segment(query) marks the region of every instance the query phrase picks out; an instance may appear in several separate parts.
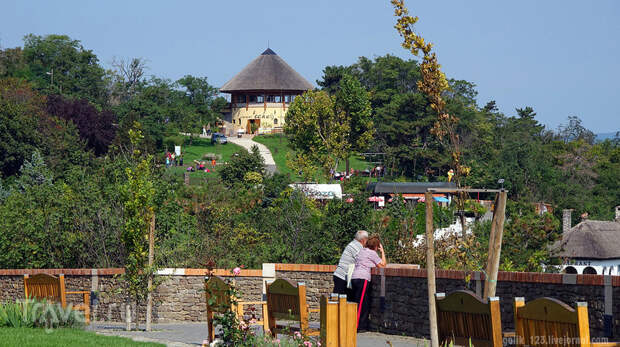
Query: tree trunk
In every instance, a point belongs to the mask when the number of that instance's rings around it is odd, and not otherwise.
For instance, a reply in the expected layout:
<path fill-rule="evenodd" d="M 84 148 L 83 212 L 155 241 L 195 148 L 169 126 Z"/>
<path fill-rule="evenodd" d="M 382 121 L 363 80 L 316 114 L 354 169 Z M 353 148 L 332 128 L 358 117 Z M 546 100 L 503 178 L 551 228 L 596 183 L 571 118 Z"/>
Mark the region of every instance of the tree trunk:
<path fill-rule="evenodd" d="M 125 329 L 126 331 L 130 331 L 131 329 L 131 307 L 130 302 L 127 302 L 125 306 L 125 321 L 126 325 Z"/>
<path fill-rule="evenodd" d="M 154 238 L 155 220 L 155 216 L 153 213 L 151 220 L 149 231 L 149 240 L 148 259 L 149 273 L 147 288 L 148 291 L 147 296 L 146 319 L 146 331 L 149 332 L 151 331 L 152 311 L 152 287 L 153 275 L 152 270 L 154 254 Z"/>

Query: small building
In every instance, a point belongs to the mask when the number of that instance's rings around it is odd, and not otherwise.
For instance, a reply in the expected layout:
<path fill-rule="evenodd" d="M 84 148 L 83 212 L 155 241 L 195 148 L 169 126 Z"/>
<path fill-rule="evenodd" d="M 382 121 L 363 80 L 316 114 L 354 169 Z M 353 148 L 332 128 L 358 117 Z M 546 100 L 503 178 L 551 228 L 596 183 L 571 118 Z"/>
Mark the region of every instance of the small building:
<path fill-rule="evenodd" d="M 229 81 L 220 88 L 220 92 L 231 94 L 230 102 L 224 113 L 224 119 L 232 125 L 231 133 L 243 132 L 248 133 L 265 133 L 281 131 L 289 105 L 297 96 L 315 87 L 305 79 L 272 50 L 269 48 L 251 62 Z"/>
<path fill-rule="evenodd" d="M 301 191 L 309 198 L 315 200 L 323 200 L 342 199 L 343 197 L 342 188 L 340 184 L 327 184 L 305 183 L 297 183 L 293 184 L 288 185 L 297 190 Z"/>
<path fill-rule="evenodd" d="M 551 247 L 552 251 L 557 253 L 554 255 L 564 260 L 561 269 L 563 273 L 576 274 L 591 274 L 620 275 L 620 221 L 608 221 L 584 220 L 575 226 L 562 233 L 562 238 Z"/>
<path fill-rule="evenodd" d="M 374 182 L 367 185 L 367 190 L 375 197 L 383 197 L 388 200 L 396 196 L 401 195 L 407 201 L 415 202 L 424 200 L 425 192 L 430 188 L 440 188 L 455 189 L 457 185 L 453 182 Z M 433 194 L 434 199 L 438 202 L 448 204 L 451 200 L 451 195 L 448 193 L 440 193 L 438 192 Z"/>

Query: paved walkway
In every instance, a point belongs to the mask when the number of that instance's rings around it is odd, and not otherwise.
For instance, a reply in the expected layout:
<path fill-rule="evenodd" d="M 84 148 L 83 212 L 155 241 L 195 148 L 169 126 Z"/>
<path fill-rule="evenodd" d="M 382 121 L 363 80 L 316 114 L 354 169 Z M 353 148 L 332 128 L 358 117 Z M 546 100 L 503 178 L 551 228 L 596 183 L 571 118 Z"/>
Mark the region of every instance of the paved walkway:
<path fill-rule="evenodd" d="M 272 174 L 276 172 L 276 164 L 271 153 L 268 148 L 264 145 L 257 142 L 253 141 L 251 135 L 244 135 L 240 138 L 236 137 L 228 137 L 228 141 L 235 144 L 243 147 L 249 151 L 251 150 L 252 146 L 256 145 L 258 148 L 261 155 L 265 161 L 265 165 L 267 172 Z"/>
<path fill-rule="evenodd" d="M 153 324 L 153 331 L 148 333 L 142 330 L 138 331 L 124 331 L 124 324 L 120 323 L 94 322 L 87 328 L 102 334 L 128 337 L 137 341 L 158 342 L 174 347 L 200 346 L 209 334 L 205 323 Z M 358 334 L 358 347 L 362 347 L 389 346 L 388 340 L 393 347 L 414 346 L 418 346 L 423 347 L 428 345 L 428 341 L 408 337 L 375 333 L 366 333 Z M 261 328 L 257 327 L 259 335 L 262 332 Z M 139 328 L 144 329 L 144 325 L 142 323 Z"/>

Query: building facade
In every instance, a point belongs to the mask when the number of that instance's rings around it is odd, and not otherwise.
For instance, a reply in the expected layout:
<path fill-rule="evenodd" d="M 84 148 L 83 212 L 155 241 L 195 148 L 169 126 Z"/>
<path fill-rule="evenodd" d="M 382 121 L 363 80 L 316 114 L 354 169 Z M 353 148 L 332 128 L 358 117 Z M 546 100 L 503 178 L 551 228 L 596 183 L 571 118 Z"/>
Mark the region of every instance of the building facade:
<path fill-rule="evenodd" d="M 297 96 L 313 88 L 312 84 L 299 74 L 271 49 L 267 49 L 240 72 L 220 88 L 220 92 L 231 94 L 229 106 L 225 111 L 224 118 L 230 124 L 231 132 L 260 133 L 276 132 L 281 131 L 289 105 Z"/>

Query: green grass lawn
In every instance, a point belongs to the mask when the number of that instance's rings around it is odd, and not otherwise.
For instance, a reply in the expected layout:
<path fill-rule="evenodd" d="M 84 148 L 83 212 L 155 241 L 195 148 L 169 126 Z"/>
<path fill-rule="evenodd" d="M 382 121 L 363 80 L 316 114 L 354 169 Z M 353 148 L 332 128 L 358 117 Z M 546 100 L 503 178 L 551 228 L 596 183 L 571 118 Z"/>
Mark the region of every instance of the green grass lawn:
<path fill-rule="evenodd" d="M 211 168 L 211 163 L 202 157 L 208 153 L 214 153 L 219 155 L 223 158 L 216 162 L 219 164 L 229 161 L 232 155 L 243 148 L 233 143 L 211 145 L 211 139 L 194 138 L 191 146 L 182 146 L 183 159 L 184 159 L 183 167 L 179 166 L 169 168 L 168 170 L 173 173 L 181 176 L 185 173 L 188 166 L 194 166 L 194 160 L 204 160 L 206 163 L 206 167 L 212 171 L 210 173 L 200 172 L 194 172 L 190 173 L 190 178 L 207 178 L 216 175 L 220 165 L 216 165 L 215 169 Z"/>
<path fill-rule="evenodd" d="M 288 139 L 281 134 L 276 134 L 274 135 L 263 135 L 255 136 L 253 140 L 265 145 L 271 152 L 279 172 L 284 173 L 289 173 L 293 176 L 291 171 L 286 164 L 286 154 L 290 152 L 292 156 L 295 152 L 288 147 Z M 349 158 L 351 168 L 355 170 L 363 170 L 367 168 L 371 168 L 373 165 L 369 163 L 359 156 L 354 155 Z M 346 167 L 345 161 L 338 164 L 338 171 L 345 171 Z"/>
<path fill-rule="evenodd" d="M 76 347 L 89 346 L 116 346 L 120 347 L 157 346 L 164 346 L 163 344 L 139 342 L 134 341 L 130 339 L 121 337 L 98 335 L 93 332 L 76 329 L 54 329 L 48 330 L 37 328 L 0 328 L 0 346 L 17 346 L 21 347 L 40 346 Z"/>

